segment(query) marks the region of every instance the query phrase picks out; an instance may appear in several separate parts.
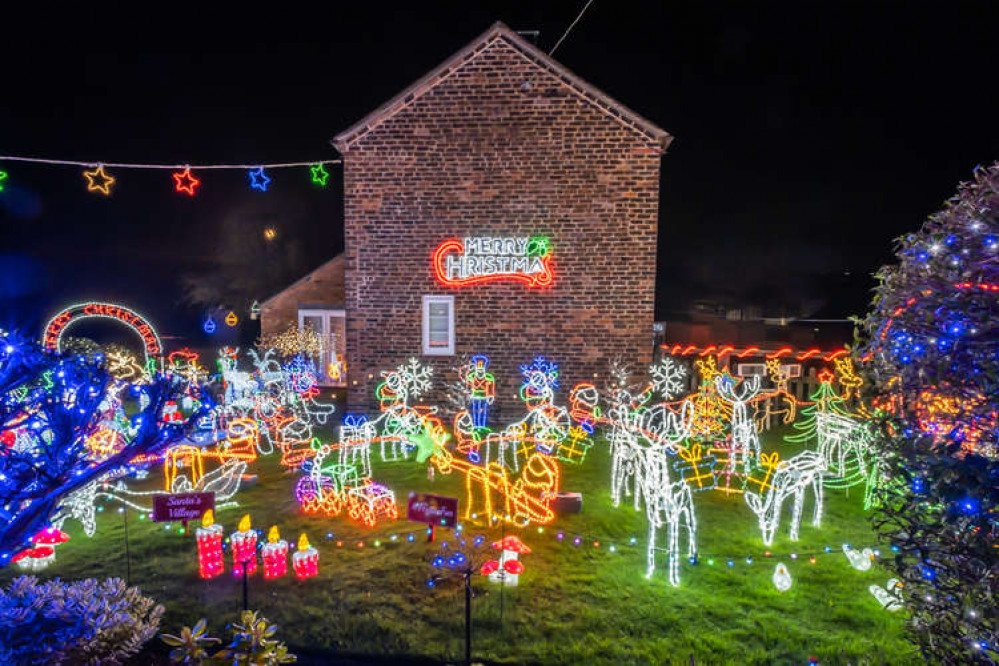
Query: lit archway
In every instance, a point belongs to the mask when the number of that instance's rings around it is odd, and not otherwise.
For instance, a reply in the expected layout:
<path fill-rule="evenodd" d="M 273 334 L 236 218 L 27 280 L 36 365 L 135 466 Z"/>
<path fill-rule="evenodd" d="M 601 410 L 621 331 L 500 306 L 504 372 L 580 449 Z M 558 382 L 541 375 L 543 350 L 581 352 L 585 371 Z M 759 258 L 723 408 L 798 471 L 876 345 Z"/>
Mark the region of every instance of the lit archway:
<path fill-rule="evenodd" d="M 151 358 L 159 358 L 162 354 L 162 345 L 158 335 L 150 323 L 143 317 L 127 307 L 109 303 L 87 302 L 67 307 L 54 316 L 45 327 L 42 344 L 45 349 L 61 352 L 61 341 L 67 327 L 73 322 L 90 318 L 105 318 L 117 320 L 132 328 L 140 337 L 143 343 L 147 362 Z"/>

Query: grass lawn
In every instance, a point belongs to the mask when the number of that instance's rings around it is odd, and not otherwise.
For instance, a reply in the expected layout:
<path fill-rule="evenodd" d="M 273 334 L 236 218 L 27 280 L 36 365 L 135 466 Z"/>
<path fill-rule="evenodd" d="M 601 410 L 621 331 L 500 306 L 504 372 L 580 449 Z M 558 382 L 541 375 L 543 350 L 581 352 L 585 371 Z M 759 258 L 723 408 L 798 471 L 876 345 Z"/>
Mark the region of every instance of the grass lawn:
<path fill-rule="evenodd" d="M 680 588 L 670 587 L 662 568 L 651 581 L 645 578 L 646 520 L 629 505 L 614 509 L 609 498 L 609 454 L 601 441 L 580 467 L 564 466 L 563 490 L 583 492 L 583 512 L 561 518 L 541 533 L 535 528 L 516 531 L 534 552 L 521 557 L 526 567 L 518 587 L 503 590 L 477 577 L 473 602 L 473 652 L 478 659 L 503 663 L 628 664 L 690 663 L 731 664 L 804 664 L 813 655 L 823 664 L 898 664 L 919 661 L 902 636 L 902 616 L 884 611 L 866 588 L 873 583 L 884 585 L 889 574 L 877 564 L 865 573 L 851 568 L 840 546 L 875 546 L 859 492 L 827 491 L 823 527 L 812 528 L 806 504 L 799 543 L 788 542 L 789 505 L 768 559 L 755 518 L 741 498 L 710 491 L 695 494 L 700 563 L 682 563 Z M 403 656 L 457 661 L 463 654 L 463 593 L 457 583 L 427 588 L 428 560 L 437 545 L 426 543 L 422 525 L 401 521 L 366 531 L 343 517 L 329 519 L 301 514 L 292 495 L 296 475 L 284 473 L 273 455 L 251 466 L 261 481 L 237 495 L 241 508 L 221 510 L 216 518 L 230 534 L 243 512 L 251 512 L 254 526 L 265 531 L 274 523 L 290 543 L 304 530 L 320 552 L 320 577 L 300 583 L 292 577 L 265 583 L 259 575 L 250 581 L 250 605 L 281 626 L 278 636 L 302 654 L 395 655 L 385 663 L 401 661 Z M 143 520 L 130 512 L 131 581 L 167 607 L 162 629 L 171 633 L 205 615 L 215 636 L 236 617 L 241 603 L 241 585 L 228 574 L 208 583 L 197 578 L 195 537 Z M 40 576 L 70 578 L 126 576 L 123 521 L 113 504 L 99 515 L 96 538 L 85 538 L 76 523 L 66 523 L 73 540 L 60 549 L 57 562 Z M 394 488 L 402 513 L 410 489 L 463 497 L 462 476 L 438 476 L 429 482 L 425 467 L 414 462 L 384 463 L 373 456 L 374 478 Z M 779 593 L 771 581 L 777 560 L 786 563 L 795 582 L 789 592 Z M 501 532 L 467 525 L 464 532 L 498 539 Z M 3 584 L 17 573 L 13 568 L 0 573 Z M 575 534 L 583 536 L 582 545 L 571 543 Z M 806 554 L 820 552 L 813 565 Z M 452 537 L 439 529 L 439 541 Z"/>

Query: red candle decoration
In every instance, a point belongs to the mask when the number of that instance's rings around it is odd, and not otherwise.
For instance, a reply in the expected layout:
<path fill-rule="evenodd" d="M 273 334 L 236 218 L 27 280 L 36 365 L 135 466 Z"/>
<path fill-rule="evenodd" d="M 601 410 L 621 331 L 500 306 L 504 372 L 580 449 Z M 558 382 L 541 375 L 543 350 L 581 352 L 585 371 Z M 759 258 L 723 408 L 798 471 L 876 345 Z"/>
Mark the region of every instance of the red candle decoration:
<path fill-rule="evenodd" d="M 319 555 L 317 550 L 311 546 L 304 532 L 298 541 L 298 549 L 293 556 L 293 565 L 295 573 L 297 579 L 301 580 L 318 575 L 318 563 Z"/>
<path fill-rule="evenodd" d="M 243 575 L 245 566 L 247 575 L 255 574 L 257 567 L 257 558 L 256 554 L 257 540 L 257 533 L 251 529 L 250 514 L 245 514 L 238 526 L 238 530 L 231 535 L 230 540 L 232 548 L 233 564 L 233 574 L 235 578 Z"/>
<path fill-rule="evenodd" d="M 202 526 L 196 530 L 198 553 L 199 574 L 202 579 L 212 579 L 224 573 L 224 563 L 222 547 L 223 529 L 221 525 L 214 524 L 214 512 L 210 509 L 205 512 L 202 521 Z"/>
<path fill-rule="evenodd" d="M 276 525 L 270 528 L 268 535 L 268 543 L 263 546 L 262 551 L 262 556 L 264 571 L 264 579 L 271 579 L 284 576 L 287 572 L 287 565 L 288 545 L 287 541 L 281 539 Z"/>

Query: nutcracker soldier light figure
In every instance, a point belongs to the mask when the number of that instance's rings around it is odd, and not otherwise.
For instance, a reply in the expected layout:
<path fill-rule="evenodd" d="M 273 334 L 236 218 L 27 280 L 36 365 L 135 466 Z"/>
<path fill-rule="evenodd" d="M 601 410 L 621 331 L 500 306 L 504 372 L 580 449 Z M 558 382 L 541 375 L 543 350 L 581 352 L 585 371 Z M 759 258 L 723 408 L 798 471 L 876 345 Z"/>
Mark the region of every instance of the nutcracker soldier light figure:
<path fill-rule="evenodd" d="M 471 367 L 463 378 L 469 392 L 471 417 L 475 428 L 487 428 L 489 407 L 493 403 L 495 395 L 495 379 L 493 375 L 487 372 L 489 361 L 488 357 L 479 353 L 471 357 Z"/>

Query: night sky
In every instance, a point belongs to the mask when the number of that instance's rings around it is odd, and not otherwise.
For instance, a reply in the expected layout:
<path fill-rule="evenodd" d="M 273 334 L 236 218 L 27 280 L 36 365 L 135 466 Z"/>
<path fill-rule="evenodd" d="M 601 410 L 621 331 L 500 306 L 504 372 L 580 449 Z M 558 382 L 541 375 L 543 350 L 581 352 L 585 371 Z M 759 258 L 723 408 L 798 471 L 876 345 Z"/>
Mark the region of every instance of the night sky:
<path fill-rule="evenodd" d="M 662 161 L 658 318 L 674 318 L 695 299 L 760 306 L 769 314 L 801 313 L 814 318 L 840 318 L 864 312 L 877 266 L 891 259 L 891 239 L 920 225 L 978 165 L 999 159 L 995 36 L 998 3 L 938 3 L 932 12 L 912 3 L 852 11 L 842 2 L 817 11 L 803 3 L 786 5 L 595 1 L 554 57 L 568 68 L 677 137 Z M 548 52 L 585 2 L 535 2 L 329 3 L 323 11 L 291 13 L 274 3 L 259 11 L 247 3 L 216 15 L 188 3 L 164 3 L 130 16 L 101 4 L 80 15 L 19 16 L 3 9 L 3 65 L 0 77 L 0 153 L 83 160 L 179 163 L 272 162 L 337 158 L 329 140 L 500 20 L 516 30 L 539 30 L 538 45 Z M 174 193 L 169 172 L 110 170 L 118 179 L 110 199 L 86 193 L 80 168 L 0 163 L 11 176 L 0 196 L 0 326 L 37 334 L 48 315 L 67 302 L 95 298 L 124 302 L 148 314 L 167 334 L 198 337 L 200 311 L 182 303 L 181 276 L 213 270 L 227 249 L 223 229 L 243 224 L 254 235 L 267 223 L 278 228 L 281 247 L 298 248 L 292 262 L 301 275 L 342 250 L 342 183 L 337 166 L 325 191 L 310 184 L 307 170 L 277 171 L 268 193 L 253 192 L 243 171 L 199 173 L 203 185 L 194 199 Z"/>

